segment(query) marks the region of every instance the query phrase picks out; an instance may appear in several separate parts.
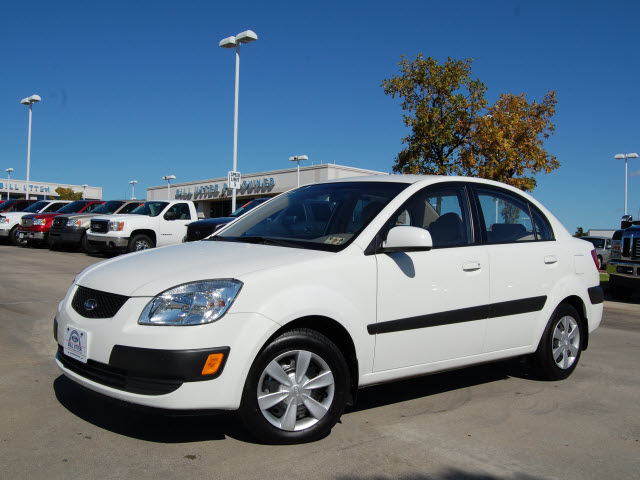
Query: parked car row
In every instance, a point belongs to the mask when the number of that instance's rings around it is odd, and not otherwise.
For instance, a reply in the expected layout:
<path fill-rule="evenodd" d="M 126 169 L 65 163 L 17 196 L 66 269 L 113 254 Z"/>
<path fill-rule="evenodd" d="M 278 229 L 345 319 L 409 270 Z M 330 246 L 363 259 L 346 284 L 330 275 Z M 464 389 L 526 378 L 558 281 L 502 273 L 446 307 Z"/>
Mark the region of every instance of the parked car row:
<path fill-rule="evenodd" d="M 99 201 L 91 200 L 64 201 L 60 200 L 15 200 L 0 203 L 0 237 L 8 239 L 12 244 L 24 246 L 46 244 L 52 249 L 62 246 L 78 247 L 87 252 L 130 252 L 189 241 L 200 240 L 268 199 L 255 199 L 243 205 L 228 217 L 199 220 L 195 204 L 190 201 L 156 201 L 124 200 Z"/>

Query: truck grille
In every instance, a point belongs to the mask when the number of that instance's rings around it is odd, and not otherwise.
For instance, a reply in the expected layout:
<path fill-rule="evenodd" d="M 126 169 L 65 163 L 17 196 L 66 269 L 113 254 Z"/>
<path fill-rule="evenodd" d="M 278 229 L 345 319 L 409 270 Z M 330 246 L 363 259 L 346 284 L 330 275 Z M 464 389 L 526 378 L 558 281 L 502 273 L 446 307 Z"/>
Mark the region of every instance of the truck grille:
<path fill-rule="evenodd" d="M 31 227 L 33 224 L 33 217 L 23 217 L 21 220 L 21 226 L 26 227 Z"/>
<path fill-rule="evenodd" d="M 640 238 L 634 238 L 633 241 L 631 255 L 633 257 L 640 258 Z"/>
<path fill-rule="evenodd" d="M 66 217 L 57 217 L 53 219 L 52 227 L 62 228 L 66 225 L 67 219 Z"/>
<path fill-rule="evenodd" d="M 110 318 L 116 315 L 116 314 L 129 297 L 121 295 L 105 292 L 95 290 L 80 286 L 79 285 L 74 295 L 72 302 L 72 307 L 77 313 L 86 318 Z"/>
<path fill-rule="evenodd" d="M 91 231 L 95 233 L 107 233 L 108 231 L 108 226 L 109 222 L 106 220 L 91 220 Z"/>

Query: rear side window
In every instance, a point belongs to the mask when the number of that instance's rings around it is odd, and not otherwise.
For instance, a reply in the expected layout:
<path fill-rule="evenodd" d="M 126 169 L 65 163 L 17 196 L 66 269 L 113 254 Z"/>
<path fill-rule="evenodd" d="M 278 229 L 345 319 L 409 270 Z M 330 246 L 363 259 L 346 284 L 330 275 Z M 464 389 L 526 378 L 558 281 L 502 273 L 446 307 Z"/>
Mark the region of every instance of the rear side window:
<path fill-rule="evenodd" d="M 471 225 L 465 187 L 454 185 L 428 187 L 414 194 L 391 218 L 388 228 L 396 226 L 412 226 L 426 229 L 430 232 L 434 248 L 445 247 L 451 247 L 468 245 L 472 243 Z"/>
<path fill-rule="evenodd" d="M 122 214 L 127 214 L 129 213 L 140 205 L 139 203 L 130 203 L 126 205 L 117 213 Z"/>
<path fill-rule="evenodd" d="M 487 243 L 493 244 L 553 240 L 552 230 L 548 221 L 541 212 L 524 199 L 508 191 L 490 188 L 475 187 L 478 202 L 483 219 L 483 226 L 486 233 Z"/>

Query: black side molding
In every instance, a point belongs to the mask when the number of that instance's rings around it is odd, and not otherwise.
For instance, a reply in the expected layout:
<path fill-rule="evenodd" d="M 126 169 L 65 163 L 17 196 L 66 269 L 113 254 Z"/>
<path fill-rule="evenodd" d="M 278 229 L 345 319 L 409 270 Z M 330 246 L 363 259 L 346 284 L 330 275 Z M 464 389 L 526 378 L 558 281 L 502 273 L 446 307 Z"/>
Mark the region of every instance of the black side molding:
<path fill-rule="evenodd" d="M 596 286 L 588 288 L 588 293 L 590 300 L 593 305 L 603 303 L 604 299 L 604 292 L 601 286 Z"/>
<path fill-rule="evenodd" d="M 546 296 L 528 298 L 454 310 L 382 322 L 368 325 L 367 330 L 370 335 L 387 333 L 459 323 L 532 312 L 542 310 L 546 302 Z"/>

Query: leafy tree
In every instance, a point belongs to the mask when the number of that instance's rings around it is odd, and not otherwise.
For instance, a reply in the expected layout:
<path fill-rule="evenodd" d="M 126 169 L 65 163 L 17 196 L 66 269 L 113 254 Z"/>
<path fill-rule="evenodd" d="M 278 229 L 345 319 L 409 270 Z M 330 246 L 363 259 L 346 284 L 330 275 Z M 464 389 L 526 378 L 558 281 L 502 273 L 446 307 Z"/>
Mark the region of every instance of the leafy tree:
<path fill-rule="evenodd" d="M 54 190 L 59 196 L 59 200 L 78 200 L 82 199 L 82 192 L 76 192 L 70 188 L 59 187 Z"/>
<path fill-rule="evenodd" d="M 527 101 L 525 95 L 502 94 L 494 105 L 488 106 L 484 96 L 486 89 L 485 84 L 471 76 L 472 59 L 458 60 L 449 58 L 442 64 L 430 57 L 425 60 L 420 53 L 413 62 L 401 57 L 400 74 L 382 81 L 385 94 L 402 99 L 403 121 L 412 131 L 402 140 L 407 146 L 396 157 L 393 168 L 395 172 L 452 175 L 460 174 L 498 180 L 529 191 L 536 186 L 534 175 L 541 172 L 548 173 L 559 167 L 559 161 L 544 149 L 543 142 L 555 131 L 551 119 L 555 112 L 556 99 L 554 91 L 548 92 L 540 103 Z"/>
<path fill-rule="evenodd" d="M 402 173 L 451 174 L 463 174 L 462 166 L 456 159 L 456 152 L 468 142 L 475 120 L 486 104 L 484 97 L 486 87 L 481 81 L 471 78 L 471 59 L 459 60 L 449 58 L 441 65 L 431 57 L 424 59 L 420 53 L 413 62 L 403 56 L 400 63 L 400 74 L 383 81 L 382 85 L 386 94 L 393 98 L 398 97 L 402 98 L 401 108 L 404 112 L 403 117 L 404 124 L 411 129 L 411 133 L 402 140 L 408 146 L 400 152 L 395 161 L 394 170 Z"/>
<path fill-rule="evenodd" d="M 580 237 L 588 235 L 583 231 L 583 227 L 577 227 L 577 229 L 573 236 L 576 237 Z"/>

